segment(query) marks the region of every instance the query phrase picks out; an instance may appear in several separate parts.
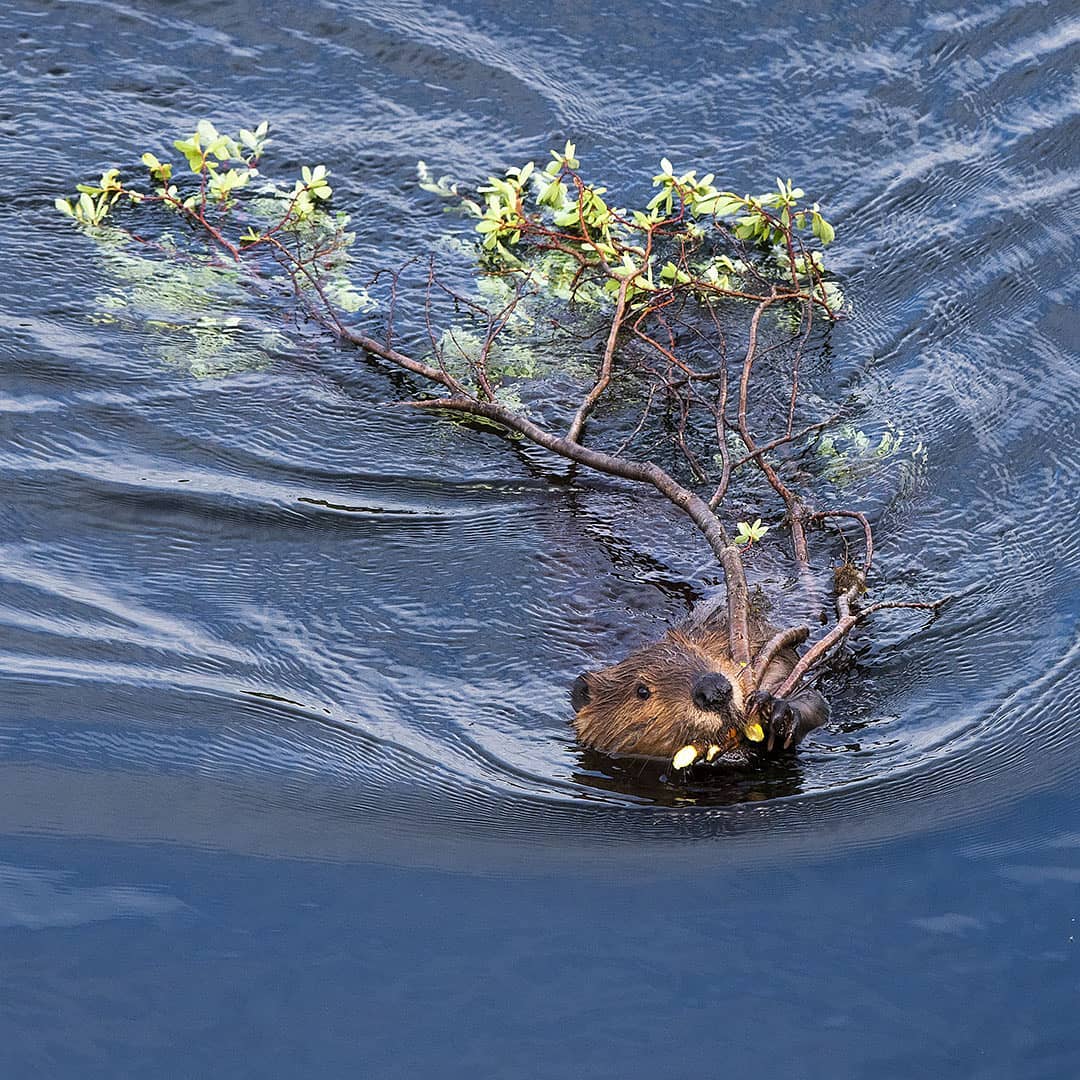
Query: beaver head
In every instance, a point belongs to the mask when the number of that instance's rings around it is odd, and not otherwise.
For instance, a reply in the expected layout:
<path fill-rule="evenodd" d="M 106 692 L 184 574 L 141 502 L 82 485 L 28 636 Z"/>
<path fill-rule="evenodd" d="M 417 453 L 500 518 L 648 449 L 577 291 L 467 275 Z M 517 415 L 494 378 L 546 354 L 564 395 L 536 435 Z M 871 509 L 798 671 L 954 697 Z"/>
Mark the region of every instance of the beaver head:
<path fill-rule="evenodd" d="M 574 681 L 571 697 L 576 714 L 575 723 L 580 742 L 603 752 L 669 758 L 688 743 L 718 746 L 723 753 L 738 746 L 745 723 L 744 696 L 739 669 L 730 657 L 728 639 L 721 629 L 670 630 L 659 642 L 637 650 L 621 662 L 599 671 L 584 673 Z"/>

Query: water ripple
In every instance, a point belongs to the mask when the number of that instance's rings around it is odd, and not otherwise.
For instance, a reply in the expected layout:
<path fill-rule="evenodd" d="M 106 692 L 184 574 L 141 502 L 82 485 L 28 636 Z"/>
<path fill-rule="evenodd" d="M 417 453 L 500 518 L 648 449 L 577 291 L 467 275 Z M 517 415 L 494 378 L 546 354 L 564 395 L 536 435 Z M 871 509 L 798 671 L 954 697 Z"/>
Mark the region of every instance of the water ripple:
<path fill-rule="evenodd" d="M 303 8 L 271 2 L 257 26 L 235 6 L 44 5 L 32 21 L 0 11 L 18 105 L 0 115 L 13 182 L 0 229 L 20 265 L 49 272 L 18 276 L 0 300 L 0 473 L 4 494 L 0 541 L 0 826 L 10 832 L 163 840 L 219 850 L 450 864 L 691 860 L 705 843 L 723 843 L 725 860 L 771 860 L 867 844 L 989 813 L 1036 788 L 1073 783 L 1080 769 L 1064 688 L 1075 683 L 1080 439 L 1075 311 L 1079 19 L 1068 5 L 997 4 L 941 11 L 894 4 L 888 23 L 751 5 L 657 4 L 627 19 L 610 3 L 539 12 L 525 35 L 517 9 L 356 1 Z M 95 251 L 50 209 L 56 190 L 113 163 L 131 168 L 148 139 L 166 139 L 206 112 L 231 125 L 256 121 L 269 107 L 281 155 L 330 164 L 364 250 L 390 266 L 452 225 L 414 187 L 416 157 L 471 182 L 570 137 L 599 176 L 650 175 L 663 152 L 745 191 L 789 171 L 821 199 L 840 229 L 834 260 L 855 310 L 806 379 L 823 402 L 860 392 L 860 425 L 903 431 L 905 455 L 833 492 L 875 508 L 880 552 L 875 597 L 955 597 L 936 621 L 890 614 L 851 641 L 852 671 L 828 677 L 835 714 L 794 763 L 687 792 L 614 770 L 574 745 L 566 689 L 574 675 L 662 632 L 717 575 L 693 530 L 642 492 L 581 475 L 491 434 L 388 405 L 410 389 L 295 323 L 285 323 L 271 297 L 243 297 L 227 379 L 198 366 L 183 318 L 152 330 L 138 302 L 103 322 L 95 296 L 125 300 L 123 265 Z M 750 572 L 783 605 L 800 610 L 781 552 L 762 550 Z M 109 24 L 110 34 L 64 34 L 72 15 Z M 423 321 L 403 314 L 402 341 L 426 341 Z M 831 555 L 815 537 L 815 563 L 824 571 Z M 657 74 L 656 55 L 684 60 Z"/>

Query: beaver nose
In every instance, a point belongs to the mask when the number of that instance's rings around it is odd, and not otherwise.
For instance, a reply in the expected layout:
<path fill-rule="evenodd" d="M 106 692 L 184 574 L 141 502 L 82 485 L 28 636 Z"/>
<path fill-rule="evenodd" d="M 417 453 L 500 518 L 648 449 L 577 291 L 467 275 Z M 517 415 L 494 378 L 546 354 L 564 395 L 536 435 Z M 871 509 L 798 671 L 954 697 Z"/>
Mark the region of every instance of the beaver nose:
<path fill-rule="evenodd" d="M 692 696 L 693 703 L 699 709 L 707 711 L 723 711 L 730 705 L 732 694 L 732 688 L 730 683 L 723 675 L 712 673 L 701 677 L 695 684 Z"/>

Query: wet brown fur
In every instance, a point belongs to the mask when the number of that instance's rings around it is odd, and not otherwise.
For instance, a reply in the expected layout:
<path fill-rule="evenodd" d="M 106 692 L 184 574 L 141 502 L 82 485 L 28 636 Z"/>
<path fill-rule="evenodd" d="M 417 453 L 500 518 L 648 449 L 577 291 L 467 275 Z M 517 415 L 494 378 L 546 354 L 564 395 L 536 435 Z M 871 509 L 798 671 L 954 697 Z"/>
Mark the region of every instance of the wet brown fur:
<path fill-rule="evenodd" d="M 637 650 L 619 663 L 599 671 L 584 673 L 589 699 L 576 713 L 575 725 L 579 739 L 585 745 L 607 753 L 668 758 L 686 744 L 716 745 L 726 752 L 742 743 L 746 700 L 753 687 L 747 685 L 748 675 L 732 661 L 726 623 L 719 618 L 700 626 L 690 623 L 668 631 L 660 641 Z M 700 709 L 693 703 L 693 688 L 699 677 L 713 673 L 722 674 L 732 686 L 731 706 L 722 712 Z M 786 648 L 776 654 L 764 674 L 759 688 L 772 691 L 781 685 L 798 660 L 794 649 Z M 775 634 L 775 629 L 760 619 L 751 619 L 751 657 Z M 646 686 L 651 693 L 644 699 L 638 696 L 638 686 Z"/>

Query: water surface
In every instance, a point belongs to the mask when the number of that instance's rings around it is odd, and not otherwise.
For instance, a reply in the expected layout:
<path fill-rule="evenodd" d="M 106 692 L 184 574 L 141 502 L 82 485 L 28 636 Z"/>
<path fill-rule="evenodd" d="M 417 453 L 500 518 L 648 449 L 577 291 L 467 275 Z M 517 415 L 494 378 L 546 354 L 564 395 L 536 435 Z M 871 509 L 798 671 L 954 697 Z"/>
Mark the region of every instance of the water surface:
<path fill-rule="evenodd" d="M 1080 755 L 1071 730 L 1077 665 L 1077 229 L 1080 21 L 1069 5 L 553 5 L 91 3 L 9 5 L 1 14 L 5 192 L 0 228 L 10 265 L 0 309 L 0 930 L 8 963 L 0 1031 L 8 1075 L 496 1075 L 620 1077 L 722 1069 L 806 1076 L 1070 1076 L 1080 1064 L 1075 1024 Z M 574 675 L 660 633 L 716 575 L 694 530 L 638 490 L 584 474 L 488 433 L 392 407 L 402 384 L 284 313 L 277 299 L 206 288 L 185 294 L 102 253 L 53 211 L 52 198 L 109 165 L 133 166 L 206 115 L 226 129 L 270 119 L 282 167 L 325 161 L 358 231 L 358 259 L 369 274 L 462 229 L 414 184 L 417 158 L 470 183 L 574 138 L 586 167 L 642 201 L 661 154 L 748 191 L 790 174 L 825 205 L 840 234 L 833 258 L 853 307 L 807 375 L 823 402 L 859 393 L 858 422 L 875 437 L 892 425 L 919 454 L 852 477 L 834 494 L 875 514 L 879 595 L 957 598 L 931 626 L 898 614 L 853 641 L 854 670 L 832 679 L 833 719 L 790 765 L 694 803 L 611 780 L 572 742 L 567 689 Z M 751 574 L 784 595 L 783 554 L 761 554 Z M 397 333 L 414 346 L 427 333 L 406 288 Z"/>

